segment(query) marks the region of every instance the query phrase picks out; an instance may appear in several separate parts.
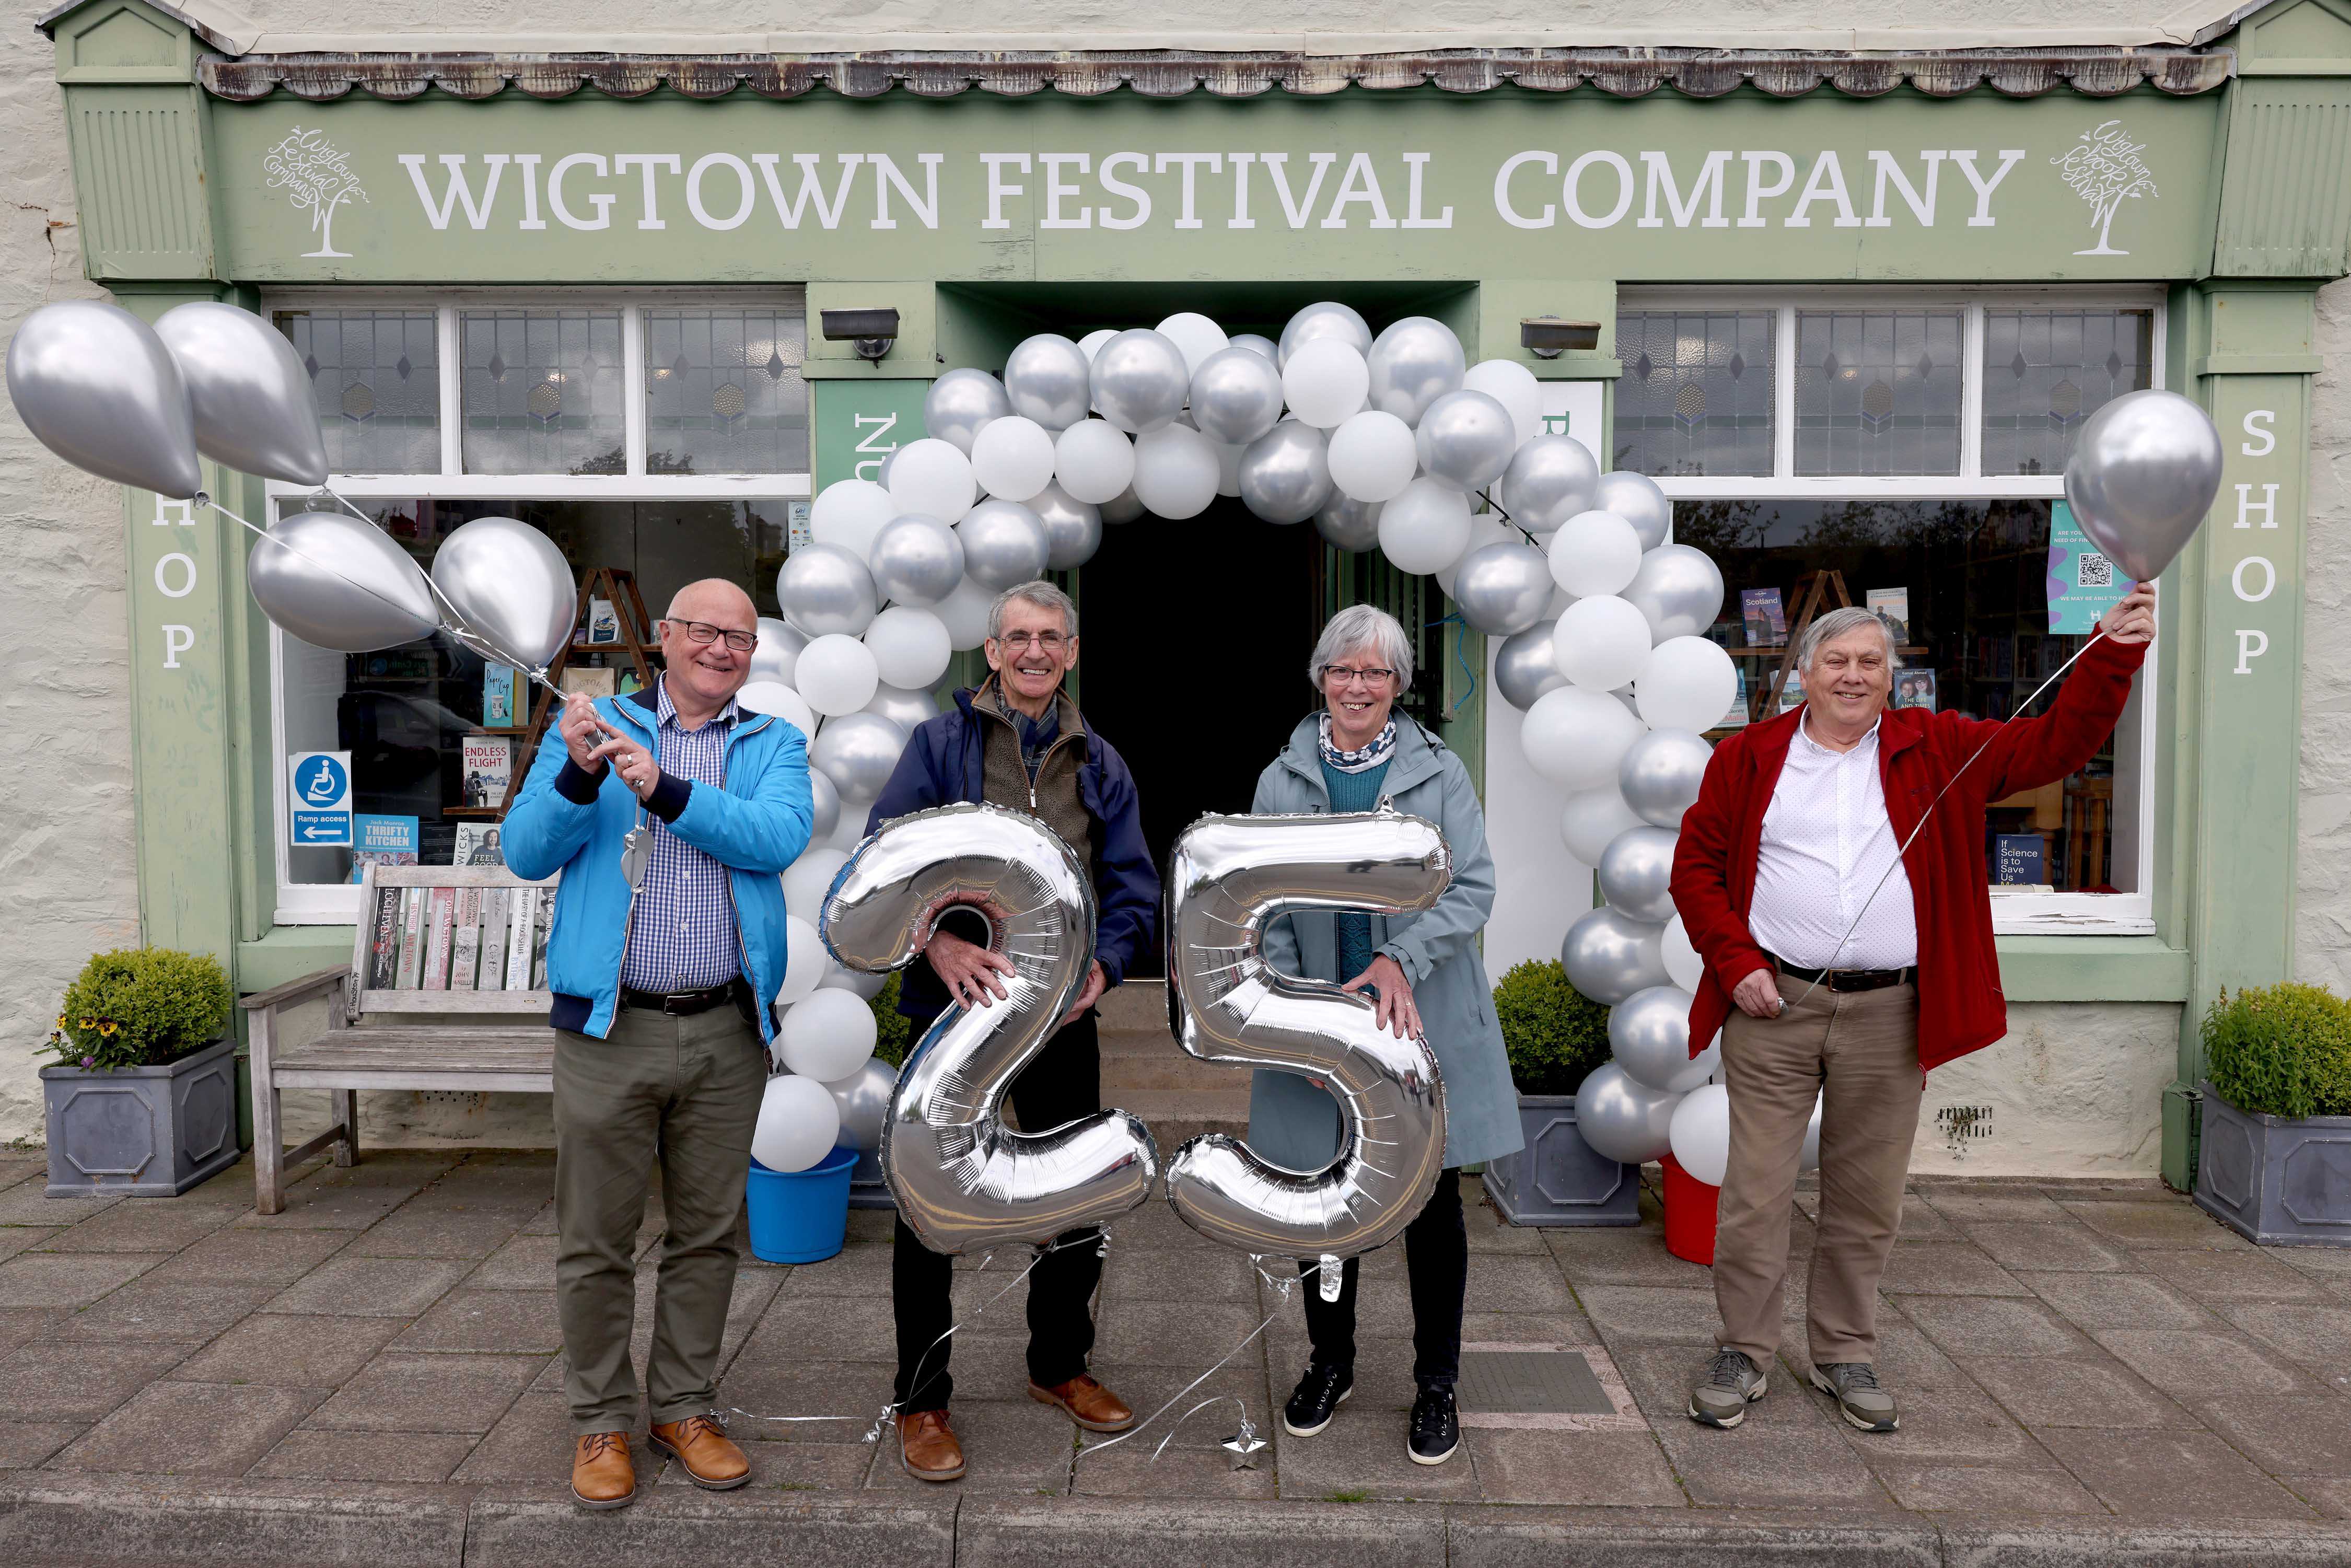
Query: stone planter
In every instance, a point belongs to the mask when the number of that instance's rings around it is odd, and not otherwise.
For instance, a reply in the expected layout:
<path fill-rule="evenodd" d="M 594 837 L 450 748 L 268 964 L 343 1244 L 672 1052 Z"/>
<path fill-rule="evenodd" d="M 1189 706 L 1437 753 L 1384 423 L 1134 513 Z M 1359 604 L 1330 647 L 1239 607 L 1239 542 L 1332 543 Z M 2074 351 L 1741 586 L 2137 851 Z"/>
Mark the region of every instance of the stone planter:
<path fill-rule="evenodd" d="M 1520 1094 L 1519 1101 L 1525 1149 L 1488 1162 L 1483 1179 L 1486 1191 L 1500 1213 L 1512 1224 L 1530 1226 L 1631 1226 L 1638 1223 L 1638 1168 L 1600 1156 L 1577 1132 L 1575 1096 Z"/>
<path fill-rule="evenodd" d="M 2223 1099 L 2210 1082 L 2201 1083 L 2200 1156 L 2194 1199 L 2200 1207 L 2256 1243 L 2351 1246 L 2351 1116 L 2288 1119 L 2241 1111 Z"/>
<path fill-rule="evenodd" d="M 42 1069 L 49 1168 L 47 1192 L 53 1197 L 84 1196 L 95 1192 L 137 1196 L 172 1196 L 184 1192 L 235 1162 L 239 1155 L 234 1038 L 228 1037 L 167 1065 L 96 1072 L 61 1066 Z"/>

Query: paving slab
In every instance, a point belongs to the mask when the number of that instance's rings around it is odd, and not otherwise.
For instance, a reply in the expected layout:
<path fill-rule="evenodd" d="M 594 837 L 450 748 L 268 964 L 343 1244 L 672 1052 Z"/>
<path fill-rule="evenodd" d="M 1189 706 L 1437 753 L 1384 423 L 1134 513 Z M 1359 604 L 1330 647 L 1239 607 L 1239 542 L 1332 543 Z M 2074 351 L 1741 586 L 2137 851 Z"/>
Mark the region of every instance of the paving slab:
<path fill-rule="evenodd" d="M 2210 1329 L 2219 1326 L 2215 1315 L 2158 1280 L 2137 1275 L 2025 1271 L 2016 1273 L 2036 1294 L 2078 1327 L 2089 1330 L 2139 1328 L 2175 1330 Z"/>
<path fill-rule="evenodd" d="M 2071 1474 L 2052 1461 L 2037 1465 L 1880 1462 L 1871 1468 L 1899 1506 L 1924 1513 L 1989 1515 L 2072 1514 L 2106 1516 L 2108 1510 Z"/>
<path fill-rule="evenodd" d="M 1109 1302 L 1094 1353 L 1100 1360 L 1133 1364 L 1174 1364 L 1203 1370 L 1245 1340 L 1266 1317 L 1254 1301 L 1246 1303 L 1155 1300 Z M 1266 1333 L 1280 1331 L 1286 1318 L 1294 1322 L 1301 1309 L 1286 1304 L 1282 1313 Z M 1025 1323 L 1019 1336 L 1025 1343 Z"/>
<path fill-rule="evenodd" d="M 1669 1344 L 1711 1347 L 1719 1321 L 1712 1290 L 1613 1286 L 1592 1286 L 1580 1290 L 1583 1307 L 1598 1333 L 1613 1346 L 1620 1343 L 1630 1345 Z"/>
<path fill-rule="evenodd" d="M 168 1375 L 181 1380 L 315 1388 L 337 1388 L 355 1375 L 406 1325 L 400 1319 L 256 1312 L 183 1362 Z"/>
<path fill-rule="evenodd" d="M 307 1417 L 306 1427 L 358 1430 L 486 1434 L 498 1423 L 542 1367 L 543 1357 L 486 1354 L 417 1354 L 392 1352 L 378 1356 Z"/>
<path fill-rule="evenodd" d="M 772 1359 L 738 1354 L 718 1381 L 717 1396 L 729 1419 L 729 1435 L 740 1442 L 836 1444 L 860 1437 L 891 1398 L 892 1365 L 876 1363 L 812 1363 L 798 1357 Z M 765 1417 L 831 1417 L 823 1420 L 761 1419 Z"/>
<path fill-rule="evenodd" d="M 2168 1198 L 2160 1201 L 2109 1202 L 2061 1201 L 2061 1205 L 2077 1219 L 2127 1247 L 2147 1249 L 2207 1249 L 2253 1253 L 2252 1244 L 2187 1201 Z"/>
<path fill-rule="evenodd" d="M 256 1479 L 425 1483 L 444 1482 L 479 1440 L 475 1435 L 442 1432 L 328 1430 L 304 1427 L 289 1432 L 248 1472 Z"/>
<path fill-rule="evenodd" d="M 2346 1355 L 2346 1347 L 2351 1347 L 2351 1304 L 2330 1306 L 2267 1302 L 2224 1302 L 2217 1307 L 2220 1316 L 2283 1357 L 2296 1364 L 2316 1379 L 2340 1390 L 2351 1391 L 2351 1355 Z"/>
<path fill-rule="evenodd" d="M 1992 1296 L 2026 1296 L 2032 1294 L 2021 1281 L 1971 1244 L 1937 1241 L 1906 1242 L 1896 1240 L 1879 1288 L 1892 1294 L 1944 1294 Z"/>
<path fill-rule="evenodd" d="M 57 1327 L 58 1337 L 113 1342 L 209 1338 L 228 1330 L 277 1293 L 270 1286 L 248 1287 L 223 1284 L 186 1284 L 155 1281 L 152 1276 L 137 1280 L 63 1320 Z"/>
<path fill-rule="evenodd" d="M 110 1195 L 85 1197 L 52 1198 L 46 1196 L 41 1182 L 20 1181 L 0 1191 L 0 1227 L 28 1226 L 57 1228 L 78 1224 L 128 1199 L 124 1197 Z"/>
<path fill-rule="evenodd" d="M 2013 1417 L 2027 1427 L 2070 1427 L 2117 1429 L 2196 1426 L 2197 1418 L 2123 1365 L 2103 1356 L 2074 1358 L 1981 1356 L 1969 1360 L 1969 1372 Z"/>
<path fill-rule="evenodd" d="M 643 1490 L 635 1505 L 614 1512 L 587 1513 L 566 1500 L 488 1499 L 472 1505 L 464 1548 L 467 1568 L 643 1568 L 647 1562 L 755 1563 L 775 1559 L 784 1542 L 792 1561 L 817 1564 L 885 1563 L 911 1568 L 949 1568 L 956 1561 L 956 1498 L 910 1499 L 820 1496 L 746 1488 L 737 1492 L 712 1494 L 690 1487 Z"/>
<path fill-rule="evenodd" d="M 477 1290 L 549 1290 L 556 1287 L 555 1272 L 559 1241 L 552 1234 L 518 1232 L 501 1245 L 462 1281 L 467 1288 Z"/>
<path fill-rule="evenodd" d="M 338 1230 L 260 1230 L 235 1226 L 214 1231 L 145 1275 L 152 1281 L 287 1287 L 350 1244 L 350 1233 Z"/>
<path fill-rule="evenodd" d="M 58 1253 L 35 1250 L 21 1253 L 0 1265 L 0 1307 L 81 1308 L 168 1260 L 169 1254 L 106 1252 Z"/>
<path fill-rule="evenodd" d="M 1928 1460 L 1970 1464 L 2035 1465 L 2045 1460 L 2033 1438 L 1990 1396 L 1976 1390 L 1943 1389 L 1927 1396 L 1900 1400 L 1899 1428 L 1888 1433 L 1864 1433 L 1837 1416 L 1829 1397 L 1807 1386 L 1800 1396 L 1815 1401 L 1864 1462 L 1874 1466 L 1886 1461 Z"/>
<path fill-rule="evenodd" d="M 2327 1302 L 2331 1295 L 2323 1284 L 2266 1252 L 2238 1253 L 2199 1250 L 2143 1251 L 2137 1258 L 2138 1271 L 2159 1279 L 2189 1297 L 2209 1304 L 2231 1301 Z"/>
<path fill-rule="evenodd" d="M 1472 1428 L 1463 1435 L 1475 1466 L 1481 1497 L 1492 1502 L 1684 1509 L 1690 1504 L 1656 1438 L 1647 1433 L 1522 1430 Z"/>
<path fill-rule="evenodd" d="M 251 1204 L 197 1200 L 193 1196 L 177 1198 L 131 1198 L 79 1222 L 47 1244 L 49 1249 L 67 1251 L 173 1252 L 193 1244 L 250 1211 Z"/>
<path fill-rule="evenodd" d="M 1898 1298 L 1905 1315 L 1948 1354 L 1961 1358 L 1980 1355 L 2062 1355 L 2084 1353 L 2094 1348 L 2086 1336 L 2041 1301 L 1992 1297 L 1917 1295 Z"/>
<path fill-rule="evenodd" d="M 172 1370 L 197 1348 L 193 1342 L 169 1343 L 136 1343 L 116 1345 L 91 1343 L 37 1340 L 18 1347 L 0 1362 L 0 1415 L 37 1420 L 97 1420 Z"/>
<path fill-rule="evenodd" d="M 50 1422 L 0 1420 L 0 1469 L 26 1469 L 40 1465 L 82 1434 L 86 1427 L 83 1423 L 68 1421 Z"/>
<path fill-rule="evenodd" d="M 1067 1491 L 1079 1431 L 1062 1412 L 1023 1397 L 1018 1400 L 956 1400 L 949 1418 L 966 1454 L 967 1474 L 956 1482 L 939 1483 L 919 1480 L 906 1471 L 894 1433 L 886 1433 L 875 1446 L 865 1482 L 867 1489 L 903 1492 L 1023 1493 L 1059 1496 Z"/>
<path fill-rule="evenodd" d="M 2207 1432 L 2146 1432 L 2121 1442 L 2109 1434 L 2086 1429 L 2043 1429 L 2039 1437 L 2058 1460 L 2116 1513 L 2133 1518 L 2210 1519 L 2244 1517 L 2313 1521 L 2314 1510 L 2258 1469 L 2219 1436 Z"/>
<path fill-rule="evenodd" d="M 459 1259 L 486 1259 L 517 1233 L 531 1214 L 503 1207 L 455 1209 L 433 1207 L 422 1195 L 367 1230 L 350 1249 L 357 1256 Z"/>
<path fill-rule="evenodd" d="M 309 1182 L 288 1189 L 284 1210 L 277 1215 L 247 1214 L 234 1223 L 240 1228 L 269 1231 L 316 1229 L 354 1231 L 366 1229 L 403 1203 L 418 1189 L 413 1186 L 328 1186 Z"/>
<path fill-rule="evenodd" d="M 1968 1224 L 1963 1229 L 1967 1239 L 2011 1271 L 2032 1270 L 2116 1272 L 2132 1268 L 2134 1261 L 2126 1249 L 2100 1236 L 2088 1226 L 2075 1221 L 2058 1209 L 2056 1218 L 2046 1221 Z"/>
<path fill-rule="evenodd" d="M 394 1348 L 409 1350 L 482 1352 L 552 1353 L 562 1347 L 555 1291 L 458 1290 L 454 1291 L 432 1306 L 395 1340 Z"/>
<path fill-rule="evenodd" d="M 466 1535 L 466 1501 L 423 1489 L 306 1483 L 298 1493 L 281 1490 L 284 1483 L 226 1485 L 215 1480 L 125 1478 L 44 1471 L 13 1478 L 0 1504 L 0 1562 L 54 1563 L 235 1563 L 239 1568 L 315 1568 L 321 1563 L 365 1563 L 370 1568 L 459 1568 Z"/>
<path fill-rule="evenodd" d="M 153 1472 L 184 1476 L 241 1477 L 321 1401 L 323 1391 L 159 1381 L 147 1386 L 51 1461 L 59 1469 Z"/>
<path fill-rule="evenodd" d="M 2192 1407 L 2198 1401 L 2213 1398 L 2258 1397 L 2316 1392 L 2321 1386 L 2281 1359 L 2232 1334 L 2198 1331 L 2116 1330 L 2093 1333 L 2093 1337 L 2137 1375 Z"/>
<path fill-rule="evenodd" d="M 567 1404 L 561 1396 L 532 1391 L 522 1394 L 489 1434 L 478 1442 L 450 1479 L 457 1484 L 498 1487 L 559 1488 L 568 1499 L 571 1458 L 575 1444 Z M 642 1412 L 630 1437 L 631 1453 L 641 1489 L 651 1484 L 658 1475 L 662 1462 L 647 1444 Z"/>
<path fill-rule="evenodd" d="M 473 1266 L 462 1260 L 339 1255 L 301 1278 L 269 1302 L 269 1312 L 416 1318 L 455 1285 Z"/>
<path fill-rule="evenodd" d="M 2255 1399 L 2219 1399 L 2201 1402 L 2196 1408 L 2208 1425 L 2254 1462 L 2272 1474 L 2309 1471 L 2351 1476 L 2351 1396 L 2332 1393 L 2310 1396 L 2274 1396 Z"/>

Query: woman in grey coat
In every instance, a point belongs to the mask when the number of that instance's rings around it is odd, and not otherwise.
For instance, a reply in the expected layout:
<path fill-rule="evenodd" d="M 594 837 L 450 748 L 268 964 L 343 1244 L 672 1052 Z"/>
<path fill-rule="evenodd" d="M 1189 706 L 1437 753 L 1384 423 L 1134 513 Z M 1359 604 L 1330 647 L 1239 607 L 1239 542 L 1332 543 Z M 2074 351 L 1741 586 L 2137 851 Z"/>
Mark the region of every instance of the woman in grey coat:
<path fill-rule="evenodd" d="M 1393 616 L 1361 604 L 1340 612 L 1322 631 L 1308 672 L 1326 706 L 1302 722 L 1258 782 L 1251 811 L 1270 815 L 1371 810 L 1386 798 L 1396 810 L 1436 821 L 1450 847 L 1454 879 L 1436 905 L 1414 916 L 1301 912 L 1268 926 L 1263 953 L 1273 968 L 1374 995 L 1382 1026 L 1426 1037 L 1440 1064 L 1447 1114 L 1446 1167 L 1429 1202 L 1404 1234 L 1415 1321 L 1416 1397 L 1407 1428 L 1407 1452 L 1418 1464 L 1446 1461 L 1459 1445 L 1455 1405 L 1468 1259 L 1458 1167 L 1520 1150 L 1522 1143 L 1515 1093 L 1476 941 L 1494 903 L 1494 872 L 1478 798 L 1461 761 L 1394 705 L 1413 676 L 1412 643 Z M 1266 1070 L 1254 1074 L 1249 1143 L 1260 1156 L 1293 1170 L 1320 1170 L 1338 1155 L 1340 1119 L 1336 1100 L 1307 1077 Z M 1321 1432 L 1353 1390 L 1357 1261 L 1348 1260 L 1335 1302 L 1310 1284 L 1304 1299 L 1312 1357 L 1283 1412 L 1284 1429 L 1301 1437 Z"/>

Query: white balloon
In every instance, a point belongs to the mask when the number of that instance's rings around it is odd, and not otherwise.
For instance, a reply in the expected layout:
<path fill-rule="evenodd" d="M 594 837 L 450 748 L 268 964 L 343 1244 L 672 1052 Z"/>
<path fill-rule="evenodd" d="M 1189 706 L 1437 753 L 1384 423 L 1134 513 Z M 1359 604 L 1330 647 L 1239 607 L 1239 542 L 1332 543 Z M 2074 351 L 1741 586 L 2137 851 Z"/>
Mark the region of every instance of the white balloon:
<path fill-rule="evenodd" d="M 749 712 L 773 716 L 782 719 L 798 729 L 805 739 L 812 737 L 816 728 L 816 716 L 805 699 L 794 689 L 778 682 L 758 681 L 746 684 L 736 695 L 737 706 Z"/>
<path fill-rule="evenodd" d="M 1217 495 L 1228 497 L 1238 497 L 1240 494 L 1239 474 L 1241 460 L 1247 450 L 1246 444 L 1214 444 L 1218 465 Z"/>
<path fill-rule="evenodd" d="M 1053 435 L 1033 421 L 1017 414 L 990 421 L 974 438 L 969 460 L 978 488 L 996 497 L 1026 502 L 1043 490 L 1055 476 L 1056 444 Z"/>
<path fill-rule="evenodd" d="M 978 494 L 970 459 L 950 442 L 926 437 L 899 448 L 889 474 L 889 490 L 899 512 L 925 515 L 952 525 L 968 512 Z"/>
<path fill-rule="evenodd" d="M 820 985 L 820 989 L 838 989 L 849 991 L 869 1001 L 880 993 L 887 982 L 887 976 L 849 969 L 836 962 L 831 963 Z"/>
<path fill-rule="evenodd" d="M 872 481 L 852 478 L 829 484 L 816 497 L 810 514 L 810 537 L 813 543 L 839 545 L 862 559 L 867 559 L 873 536 L 904 510 L 886 489 Z"/>
<path fill-rule="evenodd" d="M 1676 986 L 1692 993 L 1698 988 L 1705 972 L 1703 960 L 1690 942 L 1683 918 L 1677 913 L 1667 925 L 1661 942 L 1661 951 L 1667 972 Z"/>
<path fill-rule="evenodd" d="M 1188 372 L 1196 372 L 1207 358 L 1230 345 L 1225 331 L 1208 317 L 1196 312 L 1180 312 L 1161 321 L 1155 329 L 1174 341 L 1184 355 Z"/>
<path fill-rule="evenodd" d="M 1332 481 L 1341 493 L 1356 501 L 1384 502 L 1399 495 L 1414 479 L 1418 459 L 1412 428 L 1395 415 L 1379 410 L 1366 410 L 1346 418 L 1331 434 L 1328 455 Z"/>
<path fill-rule="evenodd" d="M 1521 725 L 1521 745 L 1531 765 L 1545 779 L 1570 790 L 1592 790 L 1605 783 L 1613 789 L 1622 755 L 1645 729 L 1640 719 L 1608 694 L 1571 686 L 1545 694 L 1529 709 Z"/>
<path fill-rule="evenodd" d="M 1799 1171 L 1815 1169 L 1820 1166 L 1822 1124 L 1825 1095 L 1816 1094 L 1815 1105 L 1808 1124 L 1803 1143 L 1800 1150 Z M 1719 1052 L 1719 1039 L 1711 1049 Z"/>
<path fill-rule="evenodd" d="M 953 651 L 967 652 L 979 648 L 986 640 L 988 616 L 998 593 L 967 576 L 947 597 L 930 608 L 947 628 Z"/>
<path fill-rule="evenodd" d="M 1163 518 L 1178 520 L 1196 516 L 1216 499 L 1222 473 L 1217 444 L 1189 425 L 1173 423 L 1134 438 L 1133 484 L 1135 496 L 1148 511 Z"/>
<path fill-rule="evenodd" d="M 801 653 L 796 674 L 799 691 L 814 713 L 828 717 L 857 712 L 872 698 L 880 677 L 874 653 L 856 638 L 836 633 L 814 639 Z"/>
<path fill-rule="evenodd" d="M 1412 573 L 1428 573 L 1452 563 L 1465 552 L 1471 535 L 1468 498 L 1463 492 L 1431 479 L 1416 479 L 1381 509 L 1378 539 L 1383 552 L 1398 570 Z"/>
<path fill-rule="evenodd" d="M 858 1071 L 872 1058 L 878 1033 L 876 1021 L 870 1007 L 852 991 L 819 989 L 784 1013 L 777 1040 L 778 1053 L 787 1069 L 820 1083 L 837 1082 Z"/>
<path fill-rule="evenodd" d="M 910 606 L 892 606 L 882 611 L 864 634 L 863 643 L 872 654 L 879 681 L 893 686 L 925 690 L 945 674 L 953 655 L 948 628 L 933 610 Z M 980 432 L 983 438 L 992 424 Z"/>
<path fill-rule="evenodd" d="M 1702 732 L 1722 725 L 1738 694 L 1738 677 L 1729 653 L 1708 639 L 1699 636 L 1680 636 L 1658 643 L 1635 679 L 1635 702 L 1642 718 L 1654 727 Z"/>
<path fill-rule="evenodd" d="M 1729 1139 L 1729 1113 L 1727 1087 L 1719 1084 L 1704 1084 L 1691 1091 L 1674 1110 L 1669 1134 L 1673 1156 L 1686 1173 L 1705 1185 L 1721 1186 L 1727 1170 Z"/>
<path fill-rule="evenodd" d="M 1576 685 L 1598 692 L 1609 692 L 1639 675 L 1651 655 L 1649 625 L 1637 609 L 1619 597 L 1599 596 L 1575 600 L 1559 617 L 1553 632 L 1553 657 L 1562 674 Z"/>
<path fill-rule="evenodd" d="M 1571 516 L 1553 534 L 1547 549 L 1553 579 L 1564 591 L 1581 597 L 1621 594 L 1641 569 L 1643 553 L 1637 533 L 1628 521 L 1606 512 L 1592 510 Z"/>
<path fill-rule="evenodd" d="M 1311 340 L 1294 349 L 1281 371 L 1285 397 L 1294 416 L 1308 424 L 1324 428 L 1337 426 L 1364 408 L 1369 384 L 1369 371 L 1363 354 L 1352 344 L 1335 337 Z"/>
<path fill-rule="evenodd" d="M 1645 825 L 1623 798 L 1612 777 L 1608 783 L 1570 795 L 1563 808 L 1561 825 L 1562 840 L 1572 854 L 1583 864 L 1596 867 L 1608 844 L 1624 831 Z"/>
<path fill-rule="evenodd" d="M 819 987 L 831 960 L 813 925 L 788 913 L 786 919 L 787 969 L 773 1002 L 786 1008 L 811 995 Z"/>
<path fill-rule="evenodd" d="M 1500 402 L 1511 415 L 1515 434 L 1514 449 L 1543 433 L 1541 384 L 1527 367 L 1514 361 L 1496 359 L 1479 361 L 1467 370 L 1461 384 L 1467 389 L 1482 392 Z"/>
<path fill-rule="evenodd" d="M 778 1172 L 796 1172 L 814 1167 L 831 1153 L 840 1134 L 839 1106 L 823 1083 L 814 1078 L 788 1073 L 768 1079 L 752 1139 L 752 1155 L 765 1167 Z"/>
<path fill-rule="evenodd" d="M 1127 489 L 1135 476 L 1135 449 L 1128 435 L 1102 419 L 1089 419 L 1077 422 L 1063 432 L 1055 445 L 1053 477 L 1072 498 L 1093 506 L 1113 500 Z"/>
<path fill-rule="evenodd" d="M 814 846 L 806 851 L 782 873 L 782 885 L 789 918 L 806 923 L 812 932 L 818 929 L 824 901 L 838 873 L 851 856 L 844 851 L 827 846 Z"/>
<path fill-rule="evenodd" d="M 1090 365 L 1102 346 L 1119 334 L 1117 329 L 1101 329 L 1087 334 L 1078 341 Z"/>

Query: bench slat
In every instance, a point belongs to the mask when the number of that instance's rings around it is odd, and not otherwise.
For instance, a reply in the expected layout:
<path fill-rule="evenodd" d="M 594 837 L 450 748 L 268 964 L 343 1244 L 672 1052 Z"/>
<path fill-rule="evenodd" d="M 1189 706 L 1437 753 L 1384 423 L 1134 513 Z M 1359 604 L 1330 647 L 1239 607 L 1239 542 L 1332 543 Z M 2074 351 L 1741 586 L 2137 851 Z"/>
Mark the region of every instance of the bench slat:
<path fill-rule="evenodd" d="M 552 1093 L 551 1067 L 538 1071 L 453 1071 L 410 1066 L 372 1071 L 340 1067 L 316 1071 L 296 1069 L 281 1070 L 273 1080 L 277 1089 L 321 1088 L 338 1090 L 402 1090 L 435 1092 Z"/>
<path fill-rule="evenodd" d="M 515 1013 L 546 1017 L 551 1009 L 553 994 L 550 990 L 510 991 L 394 989 L 367 989 L 360 992 L 360 1011 L 362 1018 L 382 1014 L 480 1013 Z"/>

